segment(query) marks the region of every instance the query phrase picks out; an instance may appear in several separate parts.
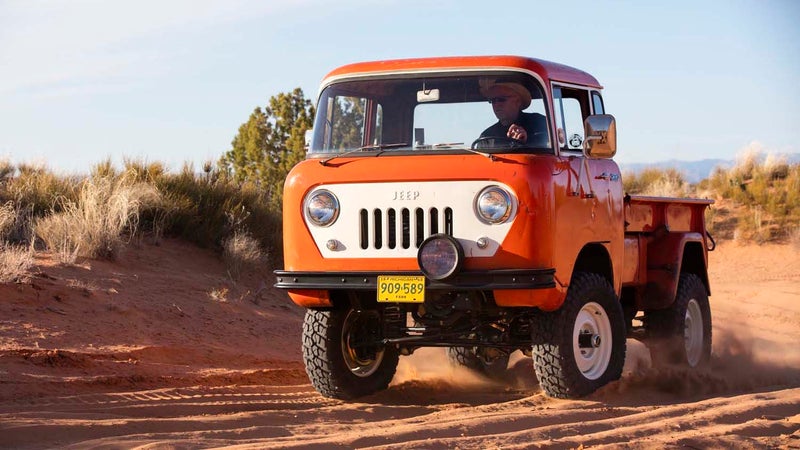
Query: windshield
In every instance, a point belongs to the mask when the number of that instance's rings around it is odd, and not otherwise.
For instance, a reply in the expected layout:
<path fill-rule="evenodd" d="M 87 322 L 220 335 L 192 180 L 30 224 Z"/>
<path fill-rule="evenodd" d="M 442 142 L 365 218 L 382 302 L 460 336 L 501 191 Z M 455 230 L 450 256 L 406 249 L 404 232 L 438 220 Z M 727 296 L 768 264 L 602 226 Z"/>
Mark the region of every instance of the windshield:
<path fill-rule="evenodd" d="M 332 84 L 323 91 L 318 104 L 309 153 L 326 155 L 363 151 L 390 151 L 464 149 L 475 148 L 487 151 L 524 151 L 534 149 L 542 150 L 551 148 L 548 126 L 549 121 L 540 85 L 533 77 L 521 73 L 499 72 L 424 78 L 418 76 L 401 78 L 377 78 L 352 80 Z M 515 134 L 521 128 L 526 132 Z"/>

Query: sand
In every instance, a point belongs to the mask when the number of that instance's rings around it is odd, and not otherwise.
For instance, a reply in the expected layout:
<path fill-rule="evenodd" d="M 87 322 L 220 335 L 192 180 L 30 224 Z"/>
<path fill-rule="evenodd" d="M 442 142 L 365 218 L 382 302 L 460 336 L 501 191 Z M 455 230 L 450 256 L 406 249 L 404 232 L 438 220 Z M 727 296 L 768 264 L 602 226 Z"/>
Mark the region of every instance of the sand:
<path fill-rule="evenodd" d="M 789 245 L 742 246 L 724 242 L 710 257 L 714 351 L 711 367 L 702 371 L 652 366 L 649 348 L 631 338 L 623 378 L 580 400 L 555 400 L 542 394 L 528 358 L 513 354 L 506 383 L 498 384 L 448 365 L 441 349 L 424 349 L 402 359 L 390 389 L 352 403 L 323 398 L 310 387 L 299 352 L 303 310 L 292 305 L 282 292 L 273 289 L 270 271 L 249 271 L 234 283 L 215 254 L 176 240 L 165 240 L 158 245 L 133 243 L 116 261 L 86 261 L 69 268 L 55 263 L 52 255 L 38 254 L 36 270 L 29 283 L 0 285 L 0 448 L 477 448 L 710 448 L 800 448 L 800 250 Z"/>

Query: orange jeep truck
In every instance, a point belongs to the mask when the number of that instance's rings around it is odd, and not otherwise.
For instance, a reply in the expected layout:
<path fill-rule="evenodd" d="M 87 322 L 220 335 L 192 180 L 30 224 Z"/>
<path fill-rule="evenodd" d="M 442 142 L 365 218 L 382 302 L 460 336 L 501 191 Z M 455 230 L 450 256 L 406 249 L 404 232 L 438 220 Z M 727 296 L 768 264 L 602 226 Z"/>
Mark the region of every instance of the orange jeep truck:
<path fill-rule="evenodd" d="M 536 375 L 545 393 L 562 399 L 584 396 L 621 376 L 629 335 L 662 341 L 654 351 L 690 368 L 707 364 L 712 349 L 707 252 L 714 243 L 705 228 L 704 210 L 713 201 L 625 195 L 616 162 L 616 120 L 606 112 L 600 83 L 590 74 L 561 64 L 513 55 L 392 60 L 345 65 L 329 73 L 322 81 L 307 158 L 292 169 L 285 182 L 283 213 L 285 266 L 276 273 L 278 288 L 285 289 L 292 301 L 306 309 L 302 335 L 303 358 L 312 385 L 325 397 L 353 399 L 387 388 L 400 358 L 422 347 L 445 347 L 452 362 L 501 380 L 511 353 L 518 350 L 532 358 Z"/>

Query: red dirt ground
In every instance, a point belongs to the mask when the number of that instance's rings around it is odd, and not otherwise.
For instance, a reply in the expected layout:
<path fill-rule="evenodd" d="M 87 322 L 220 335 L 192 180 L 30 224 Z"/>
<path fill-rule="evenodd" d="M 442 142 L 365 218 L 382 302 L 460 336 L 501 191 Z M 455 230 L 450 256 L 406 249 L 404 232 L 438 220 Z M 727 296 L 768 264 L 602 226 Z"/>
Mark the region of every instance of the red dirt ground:
<path fill-rule="evenodd" d="M 90 261 L 71 267 L 58 266 L 48 254 L 37 255 L 37 268 L 29 283 L 0 285 L 0 448 L 332 448 L 550 448 L 779 447 L 800 448 L 800 262 L 800 250 L 791 246 L 738 246 L 727 242 L 710 255 L 714 333 L 714 354 L 711 368 L 702 372 L 652 366 L 648 348 L 630 339 L 624 378 L 577 402 L 547 398 L 538 386 L 529 358 L 512 357 L 508 383 L 500 385 L 448 365 L 441 350 L 423 350 L 402 359 L 390 389 L 350 404 L 321 397 L 310 386 L 299 354 L 302 312 L 271 286 L 273 278 L 268 271 L 248 273 L 235 283 L 228 279 L 223 263 L 210 252 L 170 239 L 158 246 L 131 246 L 116 262 Z"/>

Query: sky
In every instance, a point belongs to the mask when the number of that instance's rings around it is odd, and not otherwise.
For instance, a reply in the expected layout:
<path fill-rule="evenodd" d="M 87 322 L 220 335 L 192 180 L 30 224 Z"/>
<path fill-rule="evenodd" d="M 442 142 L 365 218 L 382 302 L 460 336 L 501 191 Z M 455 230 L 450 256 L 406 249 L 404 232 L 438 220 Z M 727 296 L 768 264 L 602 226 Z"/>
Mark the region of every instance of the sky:
<path fill-rule="evenodd" d="M 203 161 L 215 161 L 227 150 L 241 125 L 256 107 L 267 105 L 270 97 L 299 87 L 315 101 L 321 79 L 334 68 L 352 62 L 398 58 L 504 54 L 528 56 L 566 64 L 589 72 L 603 84 L 605 107 L 617 120 L 619 163 L 643 163 L 669 160 L 732 159 L 745 148 L 758 147 L 767 152 L 800 153 L 800 0 L 620 1 L 535 1 L 295 0 L 159 0 L 117 1 L 95 0 L 0 0 L 0 158 L 16 163 L 42 164 L 65 173 L 87 173 L 94 164 L 110 158 L 116 165 L 127 159 L 162 163 L 177 171 L 185 162 L 201 168 Z"/>

